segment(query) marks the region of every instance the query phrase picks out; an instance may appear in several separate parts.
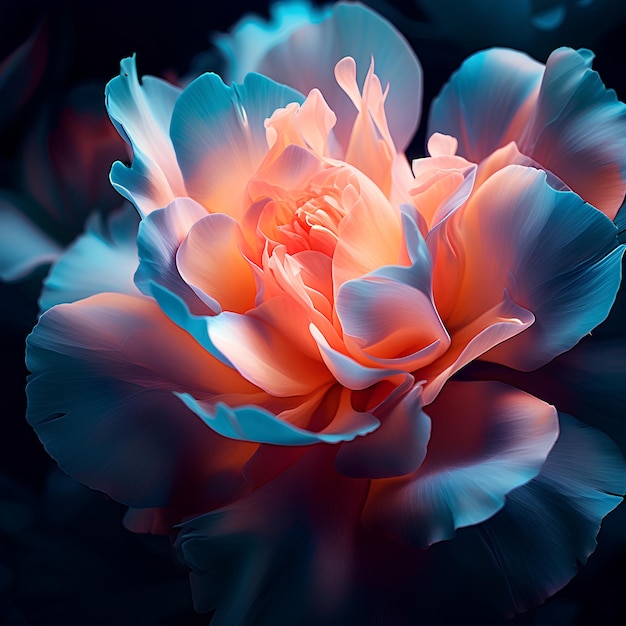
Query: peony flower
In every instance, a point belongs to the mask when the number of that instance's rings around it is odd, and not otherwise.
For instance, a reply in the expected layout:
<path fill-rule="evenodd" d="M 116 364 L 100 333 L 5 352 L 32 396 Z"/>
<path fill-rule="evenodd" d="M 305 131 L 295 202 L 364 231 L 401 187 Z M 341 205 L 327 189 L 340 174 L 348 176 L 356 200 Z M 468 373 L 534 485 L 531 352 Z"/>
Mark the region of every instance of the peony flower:
<path fill-rule="evenodd" d="M 477 611 L 486 619 L 533 607 L 565 584 L 592 551 L 602 518 L 620 502 L 625 485 L 624 459 L 609 436 L 507 382 L 461 376 L 475 362 L 495 363 L 520 371 L 537 370 L 573 347 L 607 317 L 620 286 L 622 253 L 612 218 L 624 189 L 625 109 L 590 70 L 588 53 L 557 50 L 545 68 L 512 51 L 491 51 L 477 76 L 471 59 L 433 106 L 429 157 L 408 164 L 403 152 L 418 124 L 421 72 L 417 59 L 392 26 L 361 4 L 338 4 L 325 20 L 294 30 L 258 62 L 264 69 L 228 86 L 216 74 L 204 74 L 182 90 L 150 76 L 139 81 L 133 59 L 126 59 L 106 90 L 109 116 L 133 149 L 133 165 L 113 164 L 112 185 L 137 208 L 141 221 L 136 236 L 132 214 L 119 214 L 108 231 L 90 229 L 53 269 L 42 300 L 47 308 L 27 343 L 29 420 L 51 455 L 68 474 L 130 506 L 126 522 L 132 530 L 173 534 L 177 556 L 189 567 L 196 610 L 216 610 L 212 624 L 414 623 L 416 619 L 458 618 Z M 515 88 L 500 95 L 507 64 L 518 69 Z M 592 119 L 599 136 L 573 140 Z M 560 143 L 551 152 L 545 142 L 551 130 Z M 583 176 L 576 167 L 582 152 L 589 158 Z"/>

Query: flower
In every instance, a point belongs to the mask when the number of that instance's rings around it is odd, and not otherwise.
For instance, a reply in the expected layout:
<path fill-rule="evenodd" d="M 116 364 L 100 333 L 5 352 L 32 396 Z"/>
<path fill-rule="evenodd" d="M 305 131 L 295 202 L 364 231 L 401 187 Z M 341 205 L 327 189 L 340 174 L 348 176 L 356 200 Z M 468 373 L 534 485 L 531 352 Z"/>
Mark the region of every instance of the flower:
<path fill-rule="evenodd" d="M 403 153 L 418 123 L 421 69 L 409 47 L 386 21 L 359 4 L 338 4 L 326 19 L 293 31 L 257 63 L 268 68 L 228 87 L 216 74 L 204 74 L 182 90 L 150 76 L 139 82 L 133 58 L 122 61 L 121 74 L 107 85 L 108 115 L 133 148 L 133 165 L 113 164 L 111 182 L 137 209 L 142 219 L 136 237 L 132 215 L 119 214 L 108 232 L 88 231 L 53 269 L 42 301 L 49 306 L 28 340 L 29 422 L 65 472 L 129 505 L 130 529 L 175 534 L 177 554 L 191 570 L 196 609 L 216 609 L 215 624 L 340 623 L 414 623 L 416 616 L 504 615 L 536 605 L 566 583 L 592 550 L 601 519 L 619 503 L 625 486 L 624 459 L 608 436 L 515 386 L 499 381 L 459 376 L 477 361 L 534 371 L 571 349 L 608 316 L 620 286 L 622 249 L 611 218 L 626 187 L 624 164 L 625 108 L 599 82 L 586 52 L 556 51 L 545 68 L 517 52 L 497 50 L 469 60 L 433 106 L 428 156 L 409 165 Z M 502 97 L 502 80 L 516 67 L 516 85 Z M 599 136 L 572 140 L 593 119 Z M 543 141 L 551 129 L 561 142 L 552 153 Z M 576 166 L 581 153 L 589 157 L 583 178 Z M 448 589 L 444 583 L 454 574 L 464 580 Z M 474 96 L 477 80 L 486 105 Z M 92 268 L 114 266 L 112 276 Z"/>

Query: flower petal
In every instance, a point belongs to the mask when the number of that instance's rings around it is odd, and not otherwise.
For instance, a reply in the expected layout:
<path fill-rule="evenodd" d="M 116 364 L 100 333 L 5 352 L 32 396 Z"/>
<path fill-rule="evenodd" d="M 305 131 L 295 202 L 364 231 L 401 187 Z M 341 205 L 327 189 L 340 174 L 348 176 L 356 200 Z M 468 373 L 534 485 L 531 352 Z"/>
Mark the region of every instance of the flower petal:
<path fill-rule="evenodd" d="M 354 390 L 363 390 L 385 379 L 393 380 L 399 384 L 411 375 L 399 369 L 386 369 L 364 366 L 353 358 L 333 348 L 324 335 L 315 325 L 311 324 L 310 333 L 316 342 L 322 359 L 328 369 L 339 383 L 346 388 Z"/>
<path fill-rule="evenodd" d="M 424 401 L 426 405 L 433 401 L 449 378 L 468 364 L 479 358 L 493 348 L 525 331 L 534 323 L 535 318 L 532 313 L 512 301 L 506 289 L 501 301 L 489 310 L 462 328 L 457 330 L 452 334 L 451 341 L 447 350 L 442 356 L 431 364 L 419 371 L 419 377 L 424 379 Z"/>
<path fill-rule="evenodd" d="M 270 21 L 266 21 L 254 14 L 247 14 L 227 33 L 216 33 L 213 38 L 214 43 L 226 57 L 229 65 L 228 70 L 229 82 L 242 82 L 247 74 L 258 70 L 260 62 L 268 50 L 279 43 L 283 42 L 294 32 L 310 23 L 317 23 L 328 17 L 332 12 L 332 6 L 314 6 L 307 0 L 291 0 L 287 2 L 280 2 L 269 5 Z"/>
<path fill-rule="evenodd" d="M 339 290 L 336 306 L 336 310 L 344 332 L 344 340 L 352 355 L 359 360 L 365 359 L 384 366 L 406 369 L 412 371 L 425 366 L 446 350 L 449 344 L 449 337 L 434 307 L 430 294 L 400 282 L 371 274 L 359 279 L 354 279 L 343 284 Z"/>
<path fill-rule="evenodd" d="M 364 512 L 364 523 L 412 544 L 426 546 L 452 537 L 455 529 L 484 521 L 503 507 L 506 494 L 537 475 L 556 439 L 558 432 L 558 422 L 555 408 L 519 390 L 498 383 L 482 382 L 463 383 L 449 382 L 437 399 L 428 409 L 433 425 L 426 459 L 417 472 L 410 476 L 373 483 Z"/>
<path fill-rule="evenodd" d="M 535 105 L 544 69 L 543 65 L 522 52 L 501 48 L 494 48 L 471 55 L 453 75 L 432 103 L 428 123 L 427 138 L 437 132 L 455 137 L 458 141 L 458 154 L 473 162 L 478 163 L 496 149 L 520 137 Z"/>
<path fill-rule="evenodd" d="M 0 220 L 2 224 L 0 231 L 0 280 L 7 282 L 17 281 L 25 278 L 39 266 L 51 263 L 59 257 L 62 251 L 61 247 L 25 215 L 10 198 L 0 198 Z"/>
<path fill-rule="evenodd" d="M 278 109 L 292 102 L 303 103 L 304 97 L 296 91 L 258 74 L 249 74 L 242 85 L 226 86 L 216 74 L 207 73 L 194 80 L 182 93 L 174 108 L 170 131 L 172 140 L 189 195 L 212 212 L 221 212 L 240 219 L 246 207 L 243 202 L 246 184 L 258 167 L 268 151 L 264 122 Z"/>
<path fill-rule="evenodd" d="M 220 402 L 212 409 L 206 408 L 189 394 L 178 394 L 182 401 L 208 425 L 219 434 L 232 439 L 285 446 L 300 446 L 321 443 L 335 444 L 344 441 L 350 441 L 356 437 L 368 434 L 379 427 L 380 421 L 367 412 L 363 413 L 353 410 L 348 400 L 341 403 L 337 413 L 329 426 L 318 432 L 299 427 L 261 407 L 249 405 L 232 407 Z"/>
<path fill-rule="evenodd" d="M 344 475 L 360 478 L 379 478 L 405 475 L 417 470 L 426 456 L 426 450 L 430 435 L 431 425 L 430 419 L 422 410 L 421 388 L 416 385 L 390 410 L 380 417 L 380 427 L 366 437 L 362 437 L 341 445 L 336 458 L 335 467 Z"/>
<path fill-rule="evenodd" d="M 520 150 L 554 173 L 589 203 L 603 211 L 612 220 L 623 202 L 626 191 L 626 105 L 618 100 L 614 91 L 606 89 L 597 72 L 591 70 L 593 55 L 589 50 L 582 49 L 577 51 L 567 48 L 560 48 L 550 54 L 536 104 L 527 126 L 519 141 Z"/>
<path fill-rule="evenodd" d="M 345 150 L 348 146 L 350 135 L 357 111 L 333 78 L 333 69 L 339 60 L 349 56 L 356 61 L 358 83 L 362 84 L 373 56 L 376 67 L 376 73 L 384 87 L 390 85 L 385 105 L 390 133 L 399 152 L 403 152 L 412 138 L 420 119 L 422 92 L 422 74 L 421 67 L 412 49 L 392 24 L 364 5 L 340 2 L 334 5 L 332 16 L 317 24 L 308 24 L 297 30 L 285 41 L 281 41 L 267 53 L 255 70 L 306 94 L 313 88 L 319 88 L 329 105 L 337 116 L 336 136 Z"/>
<path fill-rule="evenodd" d="M 76 301 L 98 293 L 107 292 L 125 293 L 131 295 L 140 295 L 133 281 L 133 276 L 138 265 L 136 235 L 139 218 L 135 209 L 127 203 L 118 212 L 111 214 L 107 221 L 99 214 L 93 214 L 87 224 L 86 232 L 67 248 L 45 279 L 39 302 L 40 310 L 44 311 L 57 304 Z"/>
<path fill-rule="evenodd" d="M 224 310 L 243 313 L 254 307 L 256 294 L 256 284 L 251 265 L 241 251 L 244 244 L 242 231 L 237 222 L 228 216 L 221 214 L 208 215 L 192 225 L 185 239 L 176 254 L 176 263 L 180 275 L 202 301 L 217 314 Z"/>
<path fill-rule="evenodd" d="M 380 190 L 367 179 L 359 175 L 344 191 L 344 203 L 347 214 L 339 224 L 338 239 L 333 258 L 333 280 L 336 294 L 342 284 L 348 280 L 361 277 L 381 267 L 398 263 L 403 244 L 401 212 L 393 207 Z"/>
<path fill-rule="evenodd" d="M 603 518 L 621 502 L 625 489 L 626 467 L 622 456 L 609 439 L 598 431 L 564 414 L 560 414 L 560 432 L 559 437 L 537 477 L 509 494 L 504 509 L 481 525 L 458 530 L 454 541 L 441 543 L 431 548 L 437 569 L 431 573 L 433 586 L 449 580 L 450 571 L 454 571 L 464 585 L 459 595 L 460 609 L 478 611 L 483 619 L 488 615 L 498 618 L 534 607 L 567 584 L 577 572 L 579 563 L 585 563 L 596 546 L 596 538 Z M 485 598 L 485 590 L 489 591 L 489 598 Z"/>
<path fill-rule="evenodd" d="M 522 152 L 556 175 L 587 201 L 613 219 L 623 200 L 626 187 L 626 105 L 618 101 L 614 92 L 605 88 L 598 74 L 590 69 L 593 56 L 590 51 L 561 48 L 552 53 L 545 67 L 520 52 L 498 48 L 478 53 L 466 60 L 432 104 L 428 134 L 439 132 L 454 136 L 459 140 L 459 154 L 478 163 L 492 152 L 512 141 L 516 141 Z"/>
<path fill-rule="evenodd" d="M 623 247 L 617 244 L 617 230 L 612 222 L 572 192 L 555 190 L 547 184 L 545 173 L 528 167 L 511 165 L 495 173 L 474 193 L 465 206 L 454 213 L 438 231 L 436 245 L 442 247 L 433 253 L 435 260 L 434 285 L 435 301 L 446 326 L 451 334 L 482 313 L 483 308 L 501 300 L 503 291 L 508 290 L 512 299 L 536 317 L 532 327 L 493 350 L 486 358 L 520 369 L 530 370 L 540 366 L 573 346 L 607 316 L 620 284 Z M 457 295 L 454 303 L 444 300 L 451 289 Z"/>
<path fill-rule="evenodd" d="M 75 303 L 58 305 L 42 315 L 27 343 L 27 365 L 32 373 L 28 385 L 28 419 L 49 452 L 66 472 L 93 488 L 103 490 L 116 499 L 136 507 L 176 506 L 176 499 L 214 499 L 217 503 L 242 491 L 241 468 L 255 449 L 218 438 L 173 395 L 172 391 L 211 394 L 217 392 L 253 393 L 257 390 L 233 370 L 213 358 L 184 331 L 176 326 L 148 299 L 120 294 L 100 294 Z M 215 491 L 206 490 L 213 480 Z"/>
<path fill-rule="evenodd" d="M 242 315 L 236 313 L 224 312 L 210 320 L 209 335 L 215 346 L 243 376 L 271 395 L 281 397 L 307 394 L 332 381 L 332 376 L 321 360 L 316 344 L 309 331 L 309 320 L 303 308 L 290 298 L 277 296 Z"/>
<path fill-rule="evenodd" d="M 137 242 L 140 261 L 135 277 L 135 283 L 142 292 L 158 299 L 158 295 L 153 288 L 155 284 L 181 298 L 194 314 L 209 314 L 211 310 L 198 297 L 180 275 L 176 263 L 176 254 L 192 226 L 207 215 L 206 209 L 190 198 L 178 198 L 163 209 L 155 210 L 140 222 Z"/>
<path fill-rule="evenodd" d="M 112 185 L 125 197 L 134 203 L 142 215 L 166 206 L 177 196 L 186 196 L 184 184 L 169 133 L 170 122 L 175 102 L 180 93 L 179 89 L 157 78 L 145 76 L 139 84 L 134 57 L 121 60 L 121 75 L 108 82 L 105 93 L 108 113 L 117 129 L 133 148 L 134 158 L 133 165 L 129 169 L 120 162 L 114 164 L 111 173 Z"/>
<path fill-rule="evenodd" d="M 356 588 L 358 546 L 354 531 L 360 508 L 367 490 L 367 482 L 346 478 L 332 468 L 332 458 L 335 448 L 331 446 L 311 446 L 297 461 L 273 480 L 231 506 L 186 521 L 181 526 L 175 547 L 181 560 L 192 570 L 191 581 L 195 607 L 199 612 L 217 608 L 212 620 L 219 626 L 250 623 L 261 625 L 296 624 L 351 624 L 353 604 L 359 606 L 355 597 L 362 588 Z"/>

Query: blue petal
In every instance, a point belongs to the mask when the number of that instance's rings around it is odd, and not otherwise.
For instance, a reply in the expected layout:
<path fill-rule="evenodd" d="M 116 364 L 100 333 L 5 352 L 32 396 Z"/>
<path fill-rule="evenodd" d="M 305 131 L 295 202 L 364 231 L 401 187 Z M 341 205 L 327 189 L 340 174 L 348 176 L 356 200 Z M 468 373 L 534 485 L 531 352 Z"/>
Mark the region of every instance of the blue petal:
<path fill-rule="evenodd" d="M 170 132 L 172 140 L 189 195 L 213 212 L 223 212 L 238 218 L 243 212 L 242 200 L 246 183 L 255 171 L 268 151 L 266 139 L 264 122 L 276 109 L 281 108 L 292 102 L 302 103 L 304 99 L 300 93 L 257 74 L 249 74 L 242 85 L 227 87 L 217 75 L 208 73 L 201 76 L 194 81 L 183 91 L 174 108 Z"/>
<path fill-rule="evenodd" d="M 478 317 L 490 303 L 498 302 L 504 290 L 508 290 L 513 301 L 532 312 L 536 321 L 530 328 L 490 350 L 483 358 L 522 370 L 535 369 L 569 349 L 607 317 L 621 282 L 621 260 L 625 247 L 618 244 L 616 227 L 604 214 L 587 204 L 573 192 L 555 190 L 547 183 L 545 171 L 519 165 L 509 165 L 488 178 L 466 204 L 448 218 L 447 227 L 436 232 L 441 253 L 449 251 L 464 262 L 454 261 L 462 271 L 456 278 L 449 272 L 435 283 L 435 300 L 439 292 L 463 290 L 469 296 L 451 313 L 441 312 L 448 327 L 463 326 L 472 315 Z M 452 289 L 453 280 L 458 280 L 458 286 Z"/>
<path fill-rule="evenodd" d="M 616 446 L 602 433 L 566 415 L 560 414 L 560 436 L 538 476 L 532 481 L 509 494 L 505 508 L 490 520 L 474 528 L 462 529 L 449 545 L 435 546 L 434 562 L 442 561 L 442 568 L 433 575 L 433 580 L 447 580 L 451 571 L 468 583 L 464 597 L 476 607 L 478 594 L 482 595 L 482 614 L 493 611 L 497 614 L 519 612 L 535 606 L 560 589 L 577 573 L 579 563 L 585 563 L 597 545 L 595 540 L 603 518 L 619 504 L 626 489 L 626 463 Z M 485 590 L 489 590 L 490 599 L 484 599 Z"/>
<path fill-rule="evenodd" d="M 8 282 L 17 281 L 27 277 L 40 266 L 51 263 L 59 257 L 62 251 L 61 246 L 52 239 L 41 229 L 25 215 L 11 198 L 0 197 L 0 221 L 3 225 L 0 229 L 0 280 Z"/>
<path fill-rule="evenodd" d="M 228 60 L 228 82 L 242 82 L 248 73 L 258 71 L 260 63 L 268 50 L 287 39 L 291 34 L 306 25 L 319 22 L 327 18 L 332 12 L 332 6 L 316 7 L 307 0 L 291 0 L 287 2 L 279 2 L 269 5 L 270 21 L 267 22 L 253 14 L 246 15 L 226 34 L 219 33 L 214 36 L 214 42 Z"/>
<path fill-rule="evenodd" d="M 215 436 L 172 394 L 172 390 L 188 391 L 191 387 L 207 393 L 214 382 L 203 370 L 213 365 L 191 337 L 171 323 L 150 299 L 119 294 L 101 294 L 70 304 L 60 304 L 46 311 L 27 340 L 27 367 L 32 372 L 27 387 L 28 405 L 27 418 L 48 451 L 64 471 L 91 487 L 104 491 L 117 500 L 136 507 L 167 506 L 172 497 L 196 497 L 217 474 L 216 493 L 225 493 L 232 483 L 221 467 L 207 471 L 206 450 L 217 443 Z"/>
<path fill-rule="evenodd" d="M 309 445 L 317 443 L 337 443 L 351 440 L 358 436 L 367 434 L 378 428 L 380 422 L 370 414 L 354 412 L 346 419 L 333 421 L 332 425 L 320 432 L 309 431 L 295 426 L 260 407 L 250 406 L 231 407 L 219 402 L 214 408 L 208 409 L 203 406 L 189 394 L 180 394 L 175 394 L 214 431 L 226 437 L 239 440 L 280 445 L 295 446 Z"/>
<path fill-rule="evenodd" d="M 133 207 L 127 204 L 123 208 L 109 216 L 108 220 L 97 214 L 93 214 L 88 222 L 86 230 L 65 252 L 54 266 L 45 280 L 39 303 L 42 312 L 57 304 L 76 301 L 98 293 L 113 292 L 138 295 L 138 291 L 133 282 L 133 276 L 138 265 L 136 235 L 139 218 Z"/>
<path fill-rule="evenodd" d="M 594 54 L 584 49 L 576 51 L 568 48 L 558 48 L 548 58 L 541 87 L 534 110 L 527 127 L 519 140 L 520 150 L 554 173 L 588 202 L 613 218 L 622 203 L 626 189 L 626 105 L 618 100 L 614 91 L 606 88 L 597 72 L 590 69 Z"/>
<path fill-rule="evenodd" d="M 436 401 L 426 408 L 432 420 L 432 431 L 426 459 L 415 474 L 374 484 L 364 511 L 364 523 L 375 531 L 384 532 L 413 545 L 426 546 L 452 537 L 456 529 L 483 522 L 503 507 L 506 495 L 538 474 L 558 434 L 557 415 L 553 407 L 523 392 L 499 383 L 487 382 L 447 382 Z"/>
<path fill-rule="evenodd" d="M 454 136 L 459 141 L 457 153 L 471 161 L 478 163 L 498 148 L 518 139 L 525 126 L 543 76 L 544 66 L 521 52 L 500 48 L 495 48 L 474 54 L 463 62 L 459 70 L 455 72 L 431 105 L 428 123 L 427 138 L 436 132 Z"/>

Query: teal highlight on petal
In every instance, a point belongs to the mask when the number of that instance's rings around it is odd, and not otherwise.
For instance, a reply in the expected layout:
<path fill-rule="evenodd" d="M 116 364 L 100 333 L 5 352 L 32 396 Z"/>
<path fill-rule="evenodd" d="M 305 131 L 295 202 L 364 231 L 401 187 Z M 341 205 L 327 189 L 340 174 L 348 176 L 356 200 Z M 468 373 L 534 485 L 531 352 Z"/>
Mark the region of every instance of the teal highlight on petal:
<path fill-rule="evenodd" d="M 207 410 L 194 397 L 187 393 L 174 393 L 178 397 L 212 429 L 223 436 L 234 439 L 253 442 L 289 446 L 298 446 L 325 443 L 335 444 L 344 441 L 350 441 L 358 436 L 367 434 L 379 427 L 380 422 L 370 414 L 361 413 L 349 424 L 339 432 L 332 432 L 332 426 L 324 431 L 318 432 L 309 431 L 295 426 L 260 407 L 249 405 L 230 407 L 223 403 L 217 403 L 212 410 Z"/>

